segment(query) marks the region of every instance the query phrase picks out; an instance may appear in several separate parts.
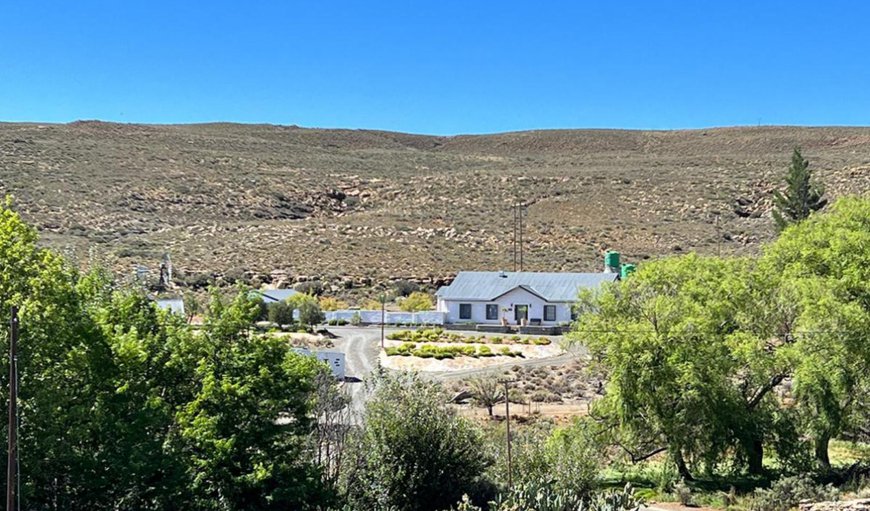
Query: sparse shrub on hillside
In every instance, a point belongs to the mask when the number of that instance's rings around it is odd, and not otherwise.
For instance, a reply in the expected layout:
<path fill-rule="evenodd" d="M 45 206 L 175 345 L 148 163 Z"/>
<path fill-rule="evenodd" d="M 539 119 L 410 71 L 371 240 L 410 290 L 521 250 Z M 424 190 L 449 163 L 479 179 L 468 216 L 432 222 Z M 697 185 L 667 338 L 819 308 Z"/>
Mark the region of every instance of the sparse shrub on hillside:
<path fill-rule="evenodd" d="M 393 291 L 396 297 L 406 297 L 415 292 L 420 290 L 419 284 L 405 280 L 398 280 L 393 285 Z"/>
<path fill-rule="evenodd" d="M 364 310 L 382 310 L 382 304 L 379 300 L 373 299 L 367 299 L 363 304 L 361 308 Z"/>
<path fill-rule="evenodd" d="M 294 287 L 295 290 L 301 293 L 310 295 L 315 296 L 320 296 L 323 292 L 323 285 L 321 281 L 317 280 L 313 281 L 308 281 L 297 283 Z"/>
<path fill-rule="evenodd" d="M 362 319 L 360 313 L 358 312 L 353 312 L 355 313 L 351 316 L 350 323 L 350 324 L 354 326 L 358 326 L 362 323 Z"/>
<path fill-rule="evenodd" d="M 224 281 L 229 284 L 248 284 L 249 280 L 246 273 L 248 271 L 242 267 L 234 267 L 229 269 L 224 273 L 223 278 Z"/>
<path fill-rule="evenodd" d="M 426 293 L 417 291 L 412 293 L 407 297 L 401 300 L 399 306 L 402 311 L 409 312 L 418 312 L 432 310 L 434 307 L 434 303 L 432 297 Z"/>

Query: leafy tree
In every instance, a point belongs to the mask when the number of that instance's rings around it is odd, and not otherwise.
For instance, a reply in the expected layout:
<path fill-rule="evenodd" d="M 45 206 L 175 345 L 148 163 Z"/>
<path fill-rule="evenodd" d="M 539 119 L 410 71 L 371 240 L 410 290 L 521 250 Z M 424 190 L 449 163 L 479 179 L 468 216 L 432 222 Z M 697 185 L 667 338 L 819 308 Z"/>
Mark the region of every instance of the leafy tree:
<path fill-rule="evenodd" d="M 179 430 L 178 447 L 186 456 L 187 469 L 193 480 L 191 491 L 197 508 L 222 510 L 312 509 L 328 501 L 329 493 L 322 485 L 319 470 L 303 456 L 311 424 L 310 419 L 311 395 L 318 365 L 316 359 L 295 354 L 285 342 L 269 337 L 248 335 L 249 327 L 257 313 L 256 305 L 241 291 L 229 305 L 215 300 L 205 330 L 209 355 L 201 360 L 196 369 L 196 380 L 201 383 L 193 399 L 183 407 L 178 416 Z"/>
<path fill-rule="evenodd" d="M 343 487 L 353 509 L 386 509 L 431 511 L 450 508 L 465 493 L 473 493 L 489 461 L 484 450 L 482 433 L 467 420 L 457 416 L 446 404 L 446 399 L 440 386 L 413 375 L 381 376 L 375 383 L 375 389 L 364 414 L 362 429 L 348 457 L 348 467 L 342 471 Z"/>
<path fill-rule="evenodd" d="M 809 217 L 812 212 L 822 209 L 827 204 L 822 186 L 812 181 L 812 171 L 809 167 L 809 162 L 802 157 L 800 148 L 795 148 L 792 157 L 792 161 L 786 177 L 787 188 L 784 193 L 779 191 L 774 191 L 774 207 L 773 216 L 778 230 L 782 231 L 789 225 L 799 222 Z"/>
<path fill-rule="evenodd" d="M 409 312 L 416 312 L 432 310 L 434 307 L 434 303 L 431 296 L 423 292 L 417 291 L 412 293 L 408 296 L 399 302 L 399 306 L 402 311 Z"/>
<path fill-rule="evenodd" d="M 486 408 L 490 417 L 493 417 L 493 407 L 504 400 L 503 386 L 494 378 L 477 377 L 469 381 L 473 400 L 479 405 Z"/>
<path fill-rule="evenodd" d="M 288 325 L 294 323 L 293 313 L 293 309 L 286 301 L 277 301 L 279 302 L 274 302 L 267 305 L 268 317 L 268 321 L 269 321 L 278 325 Z"/>
<path fill-rule="evenodd" d="M 311 429 L 312 382 L 319 367 L 314 359 L 296 356 L 285 342 L 250 336 L 250 326 L 260 309 L 243 291 L 227 304 L 214 289 L 204 330 L 194 334 L 184 319 L 160 310 L 140 291 L 117 286 L 104 268 L 96 267 L 83 276 L 68 267 L 58 256 L 37 246 L 37 233 L 6 205 L 0 208 L 0 304 L 6 311 L 12 303 L 21 306 L 21 340 L 19 358 L 21 428 L 19 440 L 22 471 L 21 500 L 23 509 L 155 510 L 166 509 L 307 509 L 330 503 L 332 493 L 311 461 L 307 443 Z M 8 390 L 7 371 L 1 371 L 0 392 Z M 4 329 L 0 349 L 8 349 L 8 337 Z"/>
<path fill-rule="evenodd" d="M 793 308 L 794 352 L 793 387 L 804 431 L 813 438 L 816 459 L 823 466 L 828 466 L 828 442 L 848 429 L 856 428 L 862 403 L 866 401 L 870 368 L 870 348 L 866 341 L 870 333 L 870 248 L 870 199 L 848 198 L 837 202 L 827 214 L 815 216 L 784 232 L 777 241 L 765 250 L 762 263 L 769 278 L 788 296 Z"/>
<path fill-rule="evenodd" d="M 26 467 L 20 484 L 22 505 L 31 508 L 48 508 L 52 505 L 70 509 L 81 503 L 97 503 L 103 468 L 99 459 L 91 454 L 97 434 L 94 413 L 94 406 L 102 385 L 101 368 L 107 366 L 108 350 L 89 318 L 82 313 L 83 299 L 76 287 L 77 274 L 56 255 L 37 246 L 37 232 L 23 222 L 18 214 L 11 209 L 11 200 L 7 199 L 5 206 L 0 206 L 0 310 L 5 319 L 12 305 L 20 306 L 20 338 L 18 362 L 20 387 L 19 400 L 20 423 L 19 438 L 20 466 Z M 8 371 L 4 369 L 0 375 L 0 401 L 8 402 Z M 8 329 L 2 328 L 0 351 L 8 351 Z M 99 282 L 93 282 L 90 291 L 96 295 L 109 293 Z"/>
<path fill-rule="evenodd" d="M 318 299 L 314 296 L 303 293 L 299 293 L 289 297 L 288 302 L 292 308 L 298 311 L 299 322 L 303 325 L 315 325 L 321 323 L 325 317 L 322 311 Z"/>
<path fill-rule="evenodd" d="M 569 339 L 587 344 L 608 379 L 605 397 L 594 405 L 592 411 L 613 435 L 612 441 L 637 462 L 663 450 L 669 454 L 683 478 L 691 479 L 687 459 L 712 467 L 727 453 L 736 451 L 752 473 L 761 472 L 764 441 L 775 440 L 776 403 L 772 392 L 788 373 L 788 358 L 781 350 L 771 348 L 788 342 L 787 333 L 776 331 L 768 317 L 777 311 L 768 282 L 754 274 L 748 260 L 707 258 L 692 255 L 647 263 L 630 279 L 603 289 L 598 295 L 585 294 L 580 307 L 581 315 Z"/>

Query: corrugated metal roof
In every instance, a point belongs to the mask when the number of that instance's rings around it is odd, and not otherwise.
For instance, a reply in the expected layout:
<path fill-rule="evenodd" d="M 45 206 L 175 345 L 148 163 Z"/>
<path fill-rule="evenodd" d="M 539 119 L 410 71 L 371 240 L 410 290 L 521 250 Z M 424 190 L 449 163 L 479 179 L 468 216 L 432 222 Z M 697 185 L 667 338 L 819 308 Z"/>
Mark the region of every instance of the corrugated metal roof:
<path fill-rule="evenodd" d="M 298 293 L 295 289 L 270 289 L 268 290 L 255 290 L 254 292 L 263 297 L 264 301 L 268 303 L 271 302 L 276 302 L 283 301 L 292 296 Z"/>
<path fill-rule="evenodd" d="M 617 273 L 562 273 L 516 272 L 480 272 L 464 271 L 458 273 L 452 284 L 438 290 L 437 296 L 443 299 L 452 300 L 490 301 L 520 286 L 527 288 L 550 302 L 570 302 L 576 300 L 581 289 L 599 287 L 601 283 L 616 281 Z"/>

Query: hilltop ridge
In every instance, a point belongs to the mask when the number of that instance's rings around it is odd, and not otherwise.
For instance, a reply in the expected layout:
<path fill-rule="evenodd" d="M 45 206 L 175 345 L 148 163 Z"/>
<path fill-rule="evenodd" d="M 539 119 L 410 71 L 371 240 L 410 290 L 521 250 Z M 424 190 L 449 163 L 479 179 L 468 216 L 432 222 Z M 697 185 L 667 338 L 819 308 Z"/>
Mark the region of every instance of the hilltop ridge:
<path fill-rule="evenodd" d="M 84 258 L 93 247 L 123 272 L 138 263 L 153 267 L 167 251 L 182 274 L 244 274 L 263 280 L 317 275 L 374 278 L 447 276 L 460 269 L 499 269 L 511 266 L 512 202 L 528 202 L 525 256 L 526 270 L 577 271 L 597 269 L 603 248 L 619 248 L 630 261 L 683 251 L 748 253 L 773 236 L 769 193 L 781 183 L 793 147 L 800 145 L 831 197 L 870 191 L 870 128 L 742 127 L 668 131 L 597 130 L 542 130 L 483 135 L 431 136 L 368 130 L 318 129 L 288 126 L 217 123 L 190 125 L 149 125 L 80 121 L 68 124 L 0 123 L 0 193 L 15 195 L 17 209 L 42 232 L 46 244 Z"/>

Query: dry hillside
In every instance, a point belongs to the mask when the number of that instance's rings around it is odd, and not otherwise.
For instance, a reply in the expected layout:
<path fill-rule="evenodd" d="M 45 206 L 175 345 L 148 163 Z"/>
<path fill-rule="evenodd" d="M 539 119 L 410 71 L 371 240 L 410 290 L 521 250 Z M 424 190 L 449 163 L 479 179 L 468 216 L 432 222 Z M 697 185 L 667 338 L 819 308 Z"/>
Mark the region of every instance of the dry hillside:
<path fill-rule="evenodd" d="M 603 248 L 617 248 L 633 261 L 681 251 L 749 253 L 771 237 L 770 191 L 780 183 L 794 145 L 801 145 L 831 196 L 870 191 L 870 128 L 804 128 L 782 127 L 734 128 L 665 132 L 605 130 L 536 131 L 480 136 L 435 137 L 373 131 L 325 130 L 265 125 L 208 124 L 163 126 L 79 122 L 68 124 L 0 124 L 0 193 L 14 195 L 17 208 L 42 231 L 45 242 L 82 260 L 95 251 L 126 272 L 136 264 L 156 267 L 163 252 L 169 252 L 180 275 L 248 273 L 260 280 L 320 275 L 327 278 L 444 277 L 460 269 L 511 269 L 511 202 L 527 201 L 525 267 L 530 270 L 597 270 Z"/>

